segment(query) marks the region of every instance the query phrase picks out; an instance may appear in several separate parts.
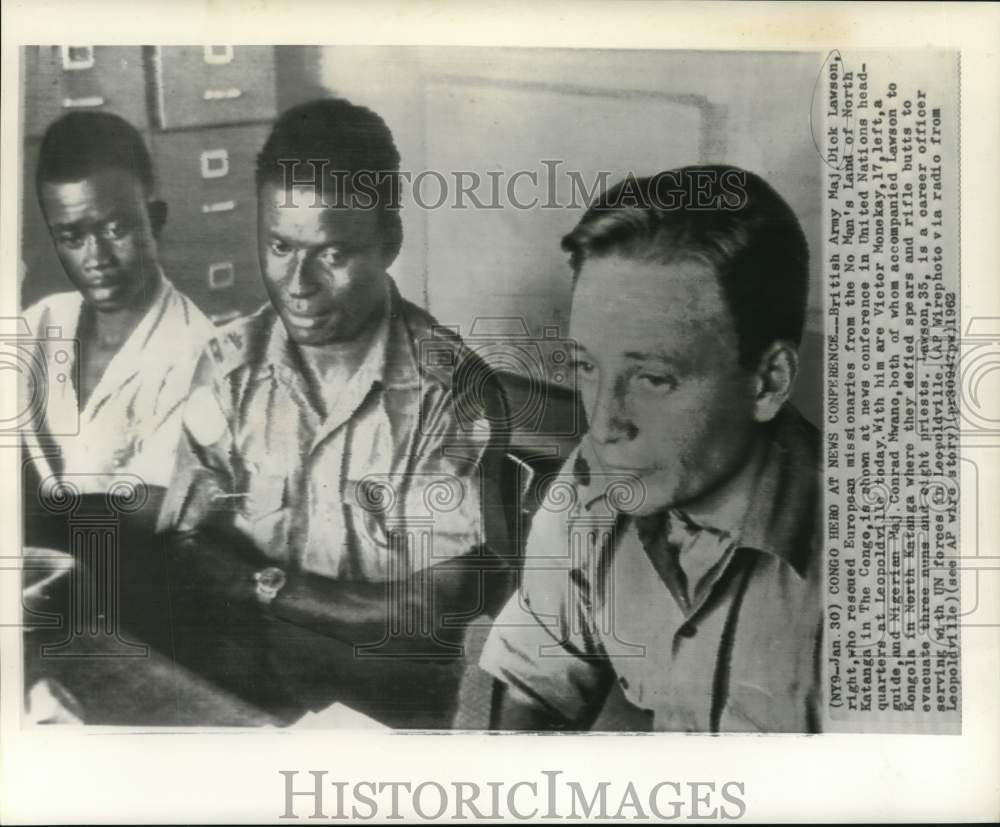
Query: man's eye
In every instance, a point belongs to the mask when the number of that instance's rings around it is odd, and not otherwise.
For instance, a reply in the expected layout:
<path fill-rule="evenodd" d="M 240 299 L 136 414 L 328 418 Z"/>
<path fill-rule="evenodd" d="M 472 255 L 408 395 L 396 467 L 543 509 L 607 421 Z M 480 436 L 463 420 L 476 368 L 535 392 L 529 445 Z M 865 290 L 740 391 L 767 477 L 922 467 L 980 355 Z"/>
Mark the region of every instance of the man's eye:
<path fill-rule="evenodd" d="M 637 375 L 637 379 L 642 385 L 648 389 L 660 392 L 667 392 L 674 389 L 677 383 L 673 376 L 649 373 L 644 372 Z"/>
<path fill-rule="evenodd" d="M 341 248 L 335 248 L 329 247 L 324 249 L 319 253 L 319 258 L 326 266 L 336 268 L 345 266 L 350 257 L 348 251 Z"/>
<path fill-rule="evenodd" d="M 571 367 L 578 373 L 585 376 L 592 375 L 596 370 L 596 366 L 591 362 L 580 358 L 576 358 L 570 361 Z"/>
<path fill-rule="evenodd" d="M 291 253 L 291 246 L 285 243 L 285 242 L 275 239 L 271 241 L 269 246 L 270 250 L 274 255 L 281 256 L 285 256 Z"/>
<path fill-rule="evenodd" d="M 103 233 L 106 239 L 111 240 L 120 240 L 127 236 L 128 230 L 126 226 L 120 222 L 113 222 L 105 226 Z"/>
<path fill-rule="evenodd" d="M 83 244 L 83 236 L 75 233 L 59 233 L 57 236 L 58 243 L 63 246 L 74 249 L 80 248 Z"/>

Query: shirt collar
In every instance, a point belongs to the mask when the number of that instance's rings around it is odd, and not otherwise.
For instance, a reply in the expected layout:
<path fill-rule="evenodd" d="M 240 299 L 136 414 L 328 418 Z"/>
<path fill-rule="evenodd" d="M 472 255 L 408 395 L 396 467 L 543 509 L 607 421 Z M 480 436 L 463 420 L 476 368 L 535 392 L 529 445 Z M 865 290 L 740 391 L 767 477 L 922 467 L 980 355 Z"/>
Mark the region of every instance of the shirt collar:
<path fill-rule="evenodd" d="M 772 424 L 773 435 L 763 464 L 755 479 L 739 541 L 741 546 L 755 548 L 781 557 L 803 577 L 811 556 L 811 547 L 815 541 L 819 516 L 819 477 L 818 435 L 814 426 L 808 422 L 791 405 L 786 405 Z"/>
<path fill-rule="evenodd" d="M 406 310 L 407 304 L 400 294 L 394 281 L 389 277 L 388 284 L 388 305 L 389 311 L 386 315 L 387 327 L 384 354 L 384 370 L 381 378 L 385 387 L 392 390 L 411 390 L 419 386 L 420 380 L 414 333 L 410 327 Z"/>
<path fill-rule="evenodd" d="M 78 338 L 79 323 L 84 307 L 83 295 L 77 289 L 52 296 L 59 301 L 49 300 L 50 306 L 46 327 L 59 327 L 61 337 L 73 339 Z M 156 323 L 162 315 L 167 304 L 175 293 L 175 289 L 172 284 L 166 277 L 162 269 L 158 265 L 153 284 L 153 296 L 148 308 L 127 341 L 141 345 L 145 344 L 151 329 L 156 327 Z M 43 331 L 34 333 L 39 336 L 45 335 Z"/>
<path fill-rule="evenodd" d="M 736 545 L 771 554 L 790 564 L 801 577 L 804 573 L 815 531 L 818 494 L 815 429 L 787 404 L 767 428 L 765 441 L 756 456 L 707 500 L 675 510 L 699 528 L 728 533 Z M 599 503 L 615 513 L 627 513 L 627 502 L 638 496 L 636 479 L 617 474 L 614 480 L 602 474 L 585 439 L 573 456 L 574 479 L 580 504 L 593 514 Z"/>

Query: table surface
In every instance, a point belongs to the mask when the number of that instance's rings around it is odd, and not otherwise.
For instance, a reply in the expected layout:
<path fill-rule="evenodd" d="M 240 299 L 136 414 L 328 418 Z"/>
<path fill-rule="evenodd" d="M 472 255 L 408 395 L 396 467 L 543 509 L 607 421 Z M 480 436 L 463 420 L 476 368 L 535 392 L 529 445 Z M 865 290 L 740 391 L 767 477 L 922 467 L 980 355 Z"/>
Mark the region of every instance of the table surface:
<path fill-rule="evenodd" d="M 82 710 L 84 723 L 94 725 L 243 727 L 281 725 L 283 721 L 247 703 L 165 657 L 150 647 L 135 649 L 122 642 L 129 636 L 75 636 L 67 646 L 60 646 L 65 635 L 46 630 L 31 630 L 24 633 L 25 659 L 25 686 L 29 687 L 42 677 L 55 680 L 70 693 Z"/>
<path fill-rule="evenodd" d="M 340 702 L 390 727 L 441 729 L 450 727 L 463 663 L 461 654 L 443 661 L 404 657 L 362 658 L 352 645 L 273 618 L 256 606 L 235 606 L 188 585 L 179 588 L 152 534 L 155 515 L 150 512 L 125 517 L 117 523 L 117 568 L 58 578 L 46 588 L 46 597 L 36 603 L 57 626 L 33 629 L 24 634 L 26 687 L 44 676 L 56 680 L 79 701 L 88 724 L 143 726 L 242 726 L 281 725 Z M 73 620 L 68 592 L 79 587 L 80 577 L 111 577 L 118 589 L 108 608 L 120 635 L 77 634 L 64 649 L 52 649 L 69 636 L 67 628 Z M 67 520 L 46 512 L 29 514 L 26 541 L 51 548 L 66 548 Z M 127 642 L 146 646 L 138 651 Z"/>

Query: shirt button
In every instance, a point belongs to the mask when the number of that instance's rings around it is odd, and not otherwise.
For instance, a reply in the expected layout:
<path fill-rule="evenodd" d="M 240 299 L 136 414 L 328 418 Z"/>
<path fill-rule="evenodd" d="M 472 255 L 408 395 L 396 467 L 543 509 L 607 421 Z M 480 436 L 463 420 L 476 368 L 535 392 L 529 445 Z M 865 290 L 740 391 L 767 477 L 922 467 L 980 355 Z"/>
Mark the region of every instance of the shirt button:
<path fill-rule="evenodd" d="M 685 638 L 692 638 L 696 635 L 697 631 L 696 627 L 688 623 L 684 623 L 679 628 L 677 634 Z"/>

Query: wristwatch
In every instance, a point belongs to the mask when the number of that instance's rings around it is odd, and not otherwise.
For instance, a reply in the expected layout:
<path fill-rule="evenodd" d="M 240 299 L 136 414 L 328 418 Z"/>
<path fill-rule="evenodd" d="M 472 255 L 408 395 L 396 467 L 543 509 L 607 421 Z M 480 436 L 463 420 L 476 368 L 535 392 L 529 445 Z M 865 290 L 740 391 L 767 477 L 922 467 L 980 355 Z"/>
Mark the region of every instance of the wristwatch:
<path fill-rule="evenodd" d="M 273 601 L 285 584 L 287 579 L 285 572 L 277 567 L 268 567 L 254 573 L 254 578 L 256 585 L 256 596 L 261 604 L 267 606 Z"/>

